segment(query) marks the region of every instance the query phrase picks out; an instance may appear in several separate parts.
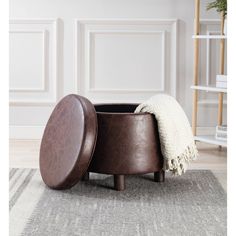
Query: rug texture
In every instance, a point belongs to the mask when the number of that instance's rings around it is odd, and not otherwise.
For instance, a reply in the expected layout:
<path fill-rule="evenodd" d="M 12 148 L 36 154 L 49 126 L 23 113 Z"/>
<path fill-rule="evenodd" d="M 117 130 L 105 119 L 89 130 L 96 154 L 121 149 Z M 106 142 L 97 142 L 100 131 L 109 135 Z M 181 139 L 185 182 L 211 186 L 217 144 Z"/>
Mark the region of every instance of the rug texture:
<path fill-rule="evenodd" d="M 226 235 L 226 219 L 227 215 L 226 208 L 226 194 L 221 186 L 212 172 L 205 170 L 194 170 L 188 171 L 182 176 L 175 177 L 167 173 L 165 183 L 157 183 L 153 181 L 153 175 L 133 176 L 126 177 L 126 190 L 122 192 L 118 192 L 112 189 L 113 183 L 113 177 L 107 175 L 91 174 L 91 179 L 87 182 L 81 182 L 71 189 L 62 191 L 51 190 L 46 187 L 42 181 L 38 170 L 32 169 L 10 169 L 10 235 L 70 236 L 75 235 L 93 236 L 104 235 L 110 236 L 115 235 L 119 236 L 148 235 L 172 235 L 177 236 L 188 235 L 194 235 L 198 236 L 205 235 Z"/>

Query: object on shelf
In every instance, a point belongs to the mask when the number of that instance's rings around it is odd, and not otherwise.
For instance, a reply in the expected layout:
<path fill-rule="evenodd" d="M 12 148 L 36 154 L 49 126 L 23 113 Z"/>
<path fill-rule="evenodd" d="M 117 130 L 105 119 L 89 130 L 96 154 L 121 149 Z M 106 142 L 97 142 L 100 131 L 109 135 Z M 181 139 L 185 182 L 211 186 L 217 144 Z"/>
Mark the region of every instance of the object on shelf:
<path fill-rule="evenodd" d="M 219 88 L 223 88 L 227 89 L 227 83 L 223 82 L 216 82 L 216 87 Z"/>
<path fill-rule="evenodd" d="M 227 125 L 217 125 L 216 127 L 216 131 L 219 132 L 227 132 Z"/>
<path fill-rule="evenodd" d="M 216 131 L 215 138 L 219 140 L 222 140 L 227 141 L 227 125 L 220 125 L 216 126 Z"/>
<path fill-rule="evenodd" d="M 214 9 L 214 7 L 219 14 L 220 12 L 222 16 L 224 21 L 224 31 L 223 31 L 226 36 L 227 32 L 227 17 L 226 19 L 227 15 L 227 0 L 217 0 L 210 2 L 207 6 L 207 10 Z"/>
<path fill-rule="evenodd" d="M 222 134 L 216 134 L 215 137 L 217 140 L 227 141 L 227 133 L 226 135 Z"/>
<path fill-rule="evenodd" d="M 221 88 L 227 88 L 227 76 L 225 75 L 217 75 L 216 78 L 216 87 Z"/>

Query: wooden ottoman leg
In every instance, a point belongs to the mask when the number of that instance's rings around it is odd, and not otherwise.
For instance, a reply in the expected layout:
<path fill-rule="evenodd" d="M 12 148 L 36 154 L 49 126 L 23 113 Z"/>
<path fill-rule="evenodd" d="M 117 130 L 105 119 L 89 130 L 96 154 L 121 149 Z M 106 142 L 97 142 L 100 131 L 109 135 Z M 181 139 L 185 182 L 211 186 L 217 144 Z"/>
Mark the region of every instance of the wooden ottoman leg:
<path fill-rule="evenodd" d="M 88 181 L 89 179 L 89 172 L 86 172 L 83 176 L 81 180 L 84 181 Z"/>
<path fill-rule="evenodd" d="M 157 172 L 154 172 L 154 181 L 157 182 L 164 182 L 165 180 L 165 171 L 161 170 Z"/>
<path fill-rule="evenodd" d="M 114 187 L 117 191 L 121 191 L 125 190 L 125 176 L 123 175 L 114 175 Z"/>

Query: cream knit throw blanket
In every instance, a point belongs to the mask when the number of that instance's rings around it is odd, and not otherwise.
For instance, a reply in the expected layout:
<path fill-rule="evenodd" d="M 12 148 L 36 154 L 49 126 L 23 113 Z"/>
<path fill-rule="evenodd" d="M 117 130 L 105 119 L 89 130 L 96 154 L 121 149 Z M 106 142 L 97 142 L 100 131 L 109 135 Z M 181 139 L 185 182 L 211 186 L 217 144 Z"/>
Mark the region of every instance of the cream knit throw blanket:
<path fill-rule="evenodd" d="M 168 95 L 164 94 L 159 94 L 152 97 L 148 100 L 140 105 L 136 108 L 135 113 L 142 112 L 146 112 L 154 114 L 157 121 L 161 147 L 161 151 L 164 158 L 164 165 L 163 169 L 168 171 L 172 171 L 175 175 L 180 175 L 185 172 L 188 163 L 192 160 L 196 159 L 198 154 L 189 122 L 183 110 L 177 101 L 172 97 Z"/>

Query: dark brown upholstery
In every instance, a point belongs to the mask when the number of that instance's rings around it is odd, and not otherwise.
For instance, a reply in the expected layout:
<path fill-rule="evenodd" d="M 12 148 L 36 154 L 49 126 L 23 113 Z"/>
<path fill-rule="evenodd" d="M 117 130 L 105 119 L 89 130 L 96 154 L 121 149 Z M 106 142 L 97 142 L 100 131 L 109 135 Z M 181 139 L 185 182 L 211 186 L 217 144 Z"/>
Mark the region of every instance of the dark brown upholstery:
<path fill-rule="evenodd" d="M 157 123 L 153 115 L 146 113 L 133 113 L 138 104 L 102 104 L 94 106 L 97 113 L 98 127 L 98 132 L 97 141 L 93 157 L 88 171 L 107 174 L 120 175 L 136 174 L 156 172 L 162 169 L 163 163 L 163 159 L 161 154 L 160 145 L 157 128 Z"/>

